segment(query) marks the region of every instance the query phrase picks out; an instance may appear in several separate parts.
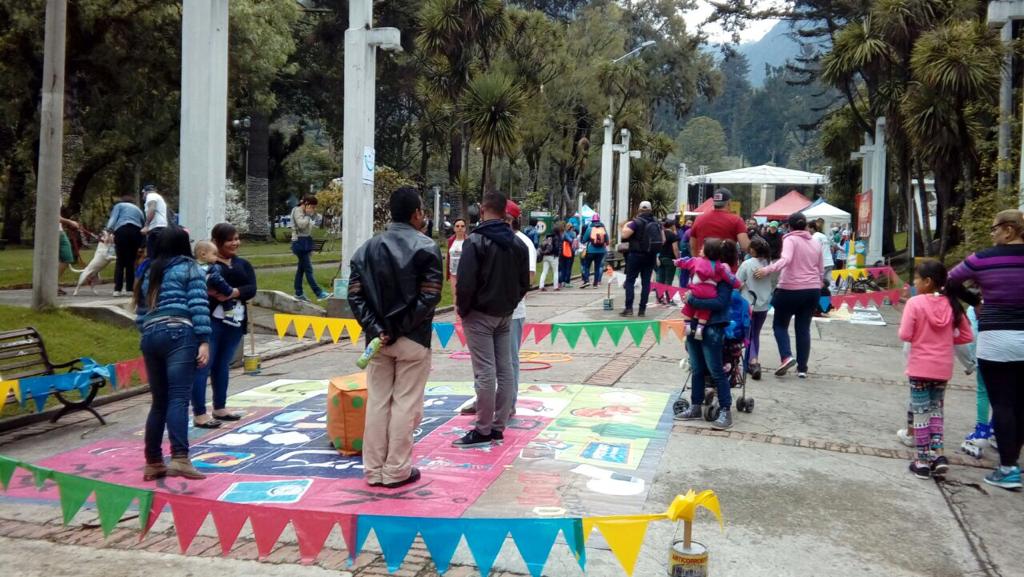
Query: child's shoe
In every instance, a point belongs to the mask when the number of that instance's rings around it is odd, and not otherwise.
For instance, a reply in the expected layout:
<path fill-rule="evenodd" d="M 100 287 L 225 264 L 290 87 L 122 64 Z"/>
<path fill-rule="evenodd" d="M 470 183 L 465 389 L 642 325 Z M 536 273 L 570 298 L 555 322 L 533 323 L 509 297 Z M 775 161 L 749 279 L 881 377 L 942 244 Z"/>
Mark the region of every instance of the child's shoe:
<path fill-rule="evenodd" d="M 920 479 L 930 479 L 932 474 L 932 470 L 929 464 L 914 460 L 910 463 L 909 468 L 910 472 Z"/>
<path fill-rule="evenodd" d="M 898 430 L 896 434 L 900 442 L 905 446 L 913 448 L 916 447 L 916 441 L 912 433 L 910 433 L 908 429 L 904 428 Z"/>
<path fill-rule="evenodd" d="M 689 337 L 692 333 L 693 335 L 693 329 L 692 325 L 688 322 L 687 322 L 685 323 L 684 324 L 684 338 Z"/>
<path fill-rule="evenodd" d="M 977 458 L 981 457 L 984 447 L 992 445 L 991 441 L 993 437 L 991 426 L 986 423 L 977 423 L 974 431 L 965 437 L 965 439 L 961 446 L 961 450 L 965 453 Z"/>
<path fill-rule="evenodd" d="M 1000 466 L 984 478 L 985 483 L 1009 490 L 1018 490 L 1022 488 L 1021 475 L 1019 466 L 1007 467 Z"/>
<path fill-rule="evenodd" d="M 949 467 L 948 459 L 944 456 L 937 456 L 931 461 L 930 466 L 933 476 L 938 477 L 944 477 L 948 471 Z"/>

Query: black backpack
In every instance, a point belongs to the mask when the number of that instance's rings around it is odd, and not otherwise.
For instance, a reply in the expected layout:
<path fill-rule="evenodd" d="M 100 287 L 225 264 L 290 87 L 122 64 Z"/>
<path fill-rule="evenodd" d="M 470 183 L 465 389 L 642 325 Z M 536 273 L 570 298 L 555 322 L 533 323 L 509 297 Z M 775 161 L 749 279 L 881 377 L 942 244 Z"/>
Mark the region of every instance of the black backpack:
<path fill-rule="evenodd" d="M 555 254 L 554 239 L 553 235 L 547 235 L 544 240 L 540 247 L 540 254 L 543 256 L 552 256 Z"/>
<path fill-rule="evenodd" d="M 664 243 L 664 230 L 662 224 L 654 219 L 646 220 L 638 219 L 635 221 L 638 226 L 638 232 L 643 231 L 638 240 L 638 245 L 640 252 L 651 254 L 655 254 L 660 252 Z"/>

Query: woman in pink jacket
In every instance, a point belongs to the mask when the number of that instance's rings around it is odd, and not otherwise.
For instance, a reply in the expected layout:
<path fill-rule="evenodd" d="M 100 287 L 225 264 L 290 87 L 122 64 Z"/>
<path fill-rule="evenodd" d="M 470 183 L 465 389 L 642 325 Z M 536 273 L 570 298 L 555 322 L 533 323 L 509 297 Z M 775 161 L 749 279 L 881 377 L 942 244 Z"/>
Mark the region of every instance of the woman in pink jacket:
<path fill-rule="evenodd" d="M 918 478 L 943 477 L 948 469 L 948 461 L 944 455 L 943 438 L 944 420 L 943 409 L 945 387 L 953 374 L 954 346 L 970 343 L 973 339 L 970 323 L 958 299 L 946 294 L 947 270 L 939 261 L 924 261 L 916 267 L 913 282 L 918 294 L 908 301 L 903 311 L 899 329 L 899 339 L 910 344 L 906 372 L 911 388 L 908 413 L 912 416 L 912 428 L 917 452 L 908 469 Z"/>
<path fill-rule="evenodd" d="M 781 366 L 775 371 L 775 376 L 782 376 L 796 364 L 799 378 L 806 378 L 810 349 L 810 327 L 814 311 L 818 305 L 824 272 L 821 245 L 807 231 L 807 219 L 801 211 L 790 215 L 788 222 L 791 232 L 784 236 L 781 257 L 770 265 L 755 271 L 755 277 L 759 279 L 780 271 L 779 281 L 771 302 L 774 309 L 773 330 L 781 358 Z M 797 357 L 793 358 L 788 333 L 789 323 L 795 316 L 795 326 Z"/>

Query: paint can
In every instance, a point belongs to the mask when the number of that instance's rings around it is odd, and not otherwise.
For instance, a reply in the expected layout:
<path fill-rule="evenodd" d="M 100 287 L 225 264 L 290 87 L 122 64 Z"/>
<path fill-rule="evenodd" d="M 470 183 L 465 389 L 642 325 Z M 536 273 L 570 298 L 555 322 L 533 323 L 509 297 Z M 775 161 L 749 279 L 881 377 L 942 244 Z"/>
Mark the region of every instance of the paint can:
<path fill-rule="evenodd" d="M 603 310 L 610 311 L 614 310 L 614 298 L 607 298 L 603 300 Z"/>
<path fill-rule="evenodd" d="M 261 360 L 259 356 L 253 355 L 244 355 L 243 360 L 244 373 L 248 375 L 256 375 L 261 373 Z"/>
<path fill-rule="evenodd" d="M 689 549 L 685 547 L 683 539 L 674 541 L 670 550 L 668 576 L 673 577 L 708 577 L 708 548 L 699 542 L 691 541 Z"/>

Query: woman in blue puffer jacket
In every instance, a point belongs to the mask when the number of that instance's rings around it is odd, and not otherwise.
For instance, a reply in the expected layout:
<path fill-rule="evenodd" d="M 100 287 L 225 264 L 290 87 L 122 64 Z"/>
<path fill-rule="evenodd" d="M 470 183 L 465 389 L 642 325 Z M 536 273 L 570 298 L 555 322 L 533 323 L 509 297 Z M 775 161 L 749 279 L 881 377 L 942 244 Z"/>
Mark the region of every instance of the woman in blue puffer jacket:
<path fill-rule="evenodd" d="M 149 380 L 152 400 L 145 430 L 145 459 L 144 480 L 149 481 L 166 476 L 179 476 L 191 479 L 205 478 L 192 464 L 188 455 L 188 407 L 196 368 L 207 365 L 209 352 L 208 341 L 211 329 L 205 276 L 192 258 L 188 233 L 179 227 L 168 227 L 161 235 L 152 260 L 144 264 L 135 287 L 136 321 L 142 334 L 141 347 Z M 171 444 L 171 462 L 165 466 L 162 451 L 162 444 L 165 427 Z"/>

